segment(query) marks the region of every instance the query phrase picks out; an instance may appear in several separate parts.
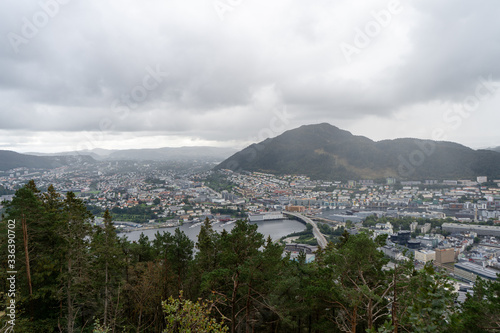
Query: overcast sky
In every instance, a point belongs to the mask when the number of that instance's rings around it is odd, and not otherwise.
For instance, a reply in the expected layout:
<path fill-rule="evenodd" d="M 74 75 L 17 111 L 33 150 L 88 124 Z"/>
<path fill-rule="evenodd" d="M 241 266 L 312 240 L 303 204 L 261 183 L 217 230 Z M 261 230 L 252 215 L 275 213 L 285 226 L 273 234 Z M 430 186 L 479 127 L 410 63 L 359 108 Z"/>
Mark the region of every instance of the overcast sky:
<path fill-rule="evenodd" d="M 496 1 L 399 1 L 199 0 L 1 0 L 0 8 L 0 148 L 22 152 L 50 152 L 99 148 L 109 149 L 201 145 L 239 147 L 305 124 L 325 122 L 375 140 L 409 137 L 455 141 L 473 148 L 500 146 L 500 4 Z"/>

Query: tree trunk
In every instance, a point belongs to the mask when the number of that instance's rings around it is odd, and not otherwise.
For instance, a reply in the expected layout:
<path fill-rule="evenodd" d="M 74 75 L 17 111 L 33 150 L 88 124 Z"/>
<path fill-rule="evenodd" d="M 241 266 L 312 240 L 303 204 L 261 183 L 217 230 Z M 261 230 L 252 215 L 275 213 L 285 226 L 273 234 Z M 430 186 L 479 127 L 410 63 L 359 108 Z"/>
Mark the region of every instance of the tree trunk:
<path fill-rule="evenodd" d="M 373 326 L 373 304 L 372 299 L 369 299 L 367 312 L 368 318 L 368 329 L 371 329 Z"/>
<path fill-rule="evenodd" d="M 32 286 L 30 268 L 30 264 L 28 246 L 28 236 L 26 220 L 23 213 L 22 223 L 24 248 L 25 254 L 26 268 L 29 291 L 30 297 L 32 294 Z"/>
<path fill-rule="evenodd" d="M 236 325 L 236 308 L 237 292 L 239 283 L 238 282 L 239 273 L 236 273 L 236 275 L 233 281 L 233 291 L 231 301 L 231 333 L 235 333 Z"/>
<path fill-rule="evenodd" d="M 398 328 L 397 303 L 397 276 L 396 272 L 397 266 L 394 272 L 394 282 L 393 280 L 394 286 L 394 291 L 392 307 L 392 320 L 394 328 L 393 333 L 397 333 L 398 332 Z"/>
<path fill-rule="evenodd" d="M 73 315 L 74 317 L 73 311 L 73 307 L 71 293 L 71 278 L 72 270 L 71 263 L 72 265 L 71 259 L 69 259 L 68 264 L 68 270 L 67 291 L 67 303 L 68 310 L 67 329 L 68 333 L 73 333 L 73 320 L 74 322 Z"/>
<path fill-rule="evenodd" d="M 119 307 L 120 297 L 121 285 L 118 286 L 117 297 L 117 301 L 115 309 L 115 314 L 113 318 L 112 325 L 112 332 L 115 332 L 116 330 L 116 322 L 118 315 L 118 311 Z"/>
<path fill-rule="evenodd" d="M 351 333 L 356 333 L 357 319 L 357 306 L 355 306 L 353 310 L 353 312 L 351 320 Z"/>
<path fill-rule="evenodd" d="M 251 286 L 251 282 L 249 282 L 248 289 L 246 307 L 246 333 L 249 333 L 251 329 L 250 324 L 250 319 L 249 321 L 250 315 L 250 306 Z"/>
<path fill-rule="evenodd" d="M 106 328 L 107 324 L 108 312 L 108 270 L 108 263 L 106 260 L 105 267 L 105 292 L 104 311 L 104 320 L 103 324 Z"/>
<path fill-rule="evenodd" d="M 142 304 L 141 307 L 139 315 L 137 330 L 137 333 L 140 333 L 141 322 L 142 318 Z"/>

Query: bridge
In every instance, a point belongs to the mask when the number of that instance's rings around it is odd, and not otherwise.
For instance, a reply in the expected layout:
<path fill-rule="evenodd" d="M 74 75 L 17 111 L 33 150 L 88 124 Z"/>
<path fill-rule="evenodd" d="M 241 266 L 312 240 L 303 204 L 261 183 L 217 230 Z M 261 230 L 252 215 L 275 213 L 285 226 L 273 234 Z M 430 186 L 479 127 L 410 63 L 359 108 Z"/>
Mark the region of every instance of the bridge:
<path fill-rule="evenodd" d="M 283 211 L 282 213 L 285 215 L 296 217 L 298 219 L 306 223 L 311 225 L 313 228 L 313 234 L 317 241 L 319 246 L 323 248 L 326 248 L 328 242 L 325 237 L 320 231 L 315 222 L 309 218 L 301 214 L 297 213 Z"/>
<path fill-rule="evenodd" d="M 320 217 L 316 216 L 312 217 L 313 221 L 315 220 L 323 222 L 336 224 L 345 225 L 345 222 L 339 221 L 334 220 Z"/>

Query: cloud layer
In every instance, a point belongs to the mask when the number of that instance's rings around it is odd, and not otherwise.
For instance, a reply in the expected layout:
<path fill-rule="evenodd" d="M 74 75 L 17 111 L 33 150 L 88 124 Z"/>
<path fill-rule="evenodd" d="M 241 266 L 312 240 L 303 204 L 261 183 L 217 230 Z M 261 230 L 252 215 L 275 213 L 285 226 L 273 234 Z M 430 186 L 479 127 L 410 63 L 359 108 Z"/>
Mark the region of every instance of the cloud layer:
<path fill-rule="evenodd" d="M 328 122 L 376 140 L 404 136 L 434 138 L 436 130 L 442 130 L 444 138 L 476 147 L 500 144 L 499 130 L 500 40 L 498 36 L 500 7 L 493 1 L 474 3 L 463 1 L 372 1 L 368 4 L 355 2 L 318 0 L 313 3 L 288 0 L 265 1 L 261 0 L 169 1 L 44 0 L 18 2 L 8 0 L 0 4 L 0 148 L 22 151 L 46 151 L 69 150 L 79 146 L 111 148 L 128 143 L 131 147 L 174 146 L 204 143 L 216 145 L 240 145 L 307 123 Z"/>

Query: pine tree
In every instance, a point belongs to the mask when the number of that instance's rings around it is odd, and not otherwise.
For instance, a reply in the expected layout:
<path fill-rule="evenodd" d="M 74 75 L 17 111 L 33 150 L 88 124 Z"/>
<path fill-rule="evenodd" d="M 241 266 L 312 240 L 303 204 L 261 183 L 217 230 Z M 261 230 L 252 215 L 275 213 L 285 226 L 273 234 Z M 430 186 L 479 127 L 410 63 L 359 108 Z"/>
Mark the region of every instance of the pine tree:
<path fill-rule="evenodd" d="M 401 305 L 405 310 L 400 317 L 400 326 L 407 331 L 418 332 L 441 332 L 445 331 L 449 325 L 451 316 L 455 310 L 455 303 L 456 295 L 454 291 L 453 285 L 450 280 L 444 272 L 436 271 L 431 262 L 427 263 L 422 270 L 418 271 L 411 277 L 405 294 L 401 299 Z"/>
<path fill-rule="evenodd" d="M 164 294 L 164 299 L 172 295 L 178 295 L 180 291 L 185 288 L 189 270 L 193 259 L 193 252 L 194 244 L 184 232 L 177 228 L 173 235 L 169 233 L 165 233 L 161 234 L 157 231 L 153 245 L 154 252 L 156 252 L 157 258 L 162 264 L 164 268 L 164 279 L 165 283 Z"/>
<path fill-rule="evenodd" d="M 52 250 L 54 231 L 57 220 L 51 220 L 47 210 L 41 198 L 42 197 L 34 182 L 30 181 L 23 187 L 17 191 L 13 199 L 7 206 L 5 220 L 16 220 L 16 255 L 17 285 L 18 289 L 16 294 L 17 308 L 20 315 L 17 324 L 19 330 L 35 332 L 51 332 L 57 330 L 57 312 L 53 310 L 57 307 L 57 288 L 58 264 L 57 257 Z M 7 234 L 2 231 L 2 236 Z"/>
<path fill-rule="evenodd" d="M 493 281 L 480 278 L 476 280 L 473 288 L 472 293 L 468 293 L 466 299 L 459 309 L 461 309 L 454 316 L 451 321 L 452 325 L 450 331 L 457 332 L 469 332 L 473 333 L 486 332 L 500 332 L 500 274 L 497 274 L 497 280 Z"/>
<path fill-rule="evenodd" d="M 63 246 L 62 251 L 64 258 L 60 280 L 61 284 L 61 290 L 60 297 L 61 301 L 65 301 L 65 311 L 66 329 L 68 333 L 73 333 L 80 314 L 80 321 L 79 325 L 83 325 L 92 318 L 86 317 L 92 302 L 89 296 L 88 290 L 88 286 L 92 284 L 92 279 L 90 266 L 91 258 L 89 251 L 90 243 L 92 235 L 92 226 L 91 221 L 93 217 L 87 209 L 82 201 L 75 196 L 73 192 L 68 192 L 64 201 L 63 214 L 65 226 L 62 235 Z"/>
<path fill-rule="evenodd" d="M 343 236 L 342 240 L 336 247 L 330 246 L 319 259 L 320 269 L 324 271 L 324 278 L 330 286 L 329 301 L 336 310 L 333 319 L 342 331 L 355 333 L 361 326 L 367 329 L 372 329 L 379 318 L 383 318 L 388 315 L 387 302 L 387 297 L 390 292 L 390 286 L 387 272 L 382 269 L 388 261 L 377 248 L 384 240 L 373 241 L 367 233 L 362 233 L 355 235 Z"/>
<path fill-rule="evenodd" d="M 235 226 L 230 233 L 223 231 L 219 238 L 217 247 L 220 249 L 216 258 L 217 267 L 213 270 L 204 274 L 203 279 L 203 288 L 212 292 L 219 302 L 217 305 L 219 310 L 230 321 L 230 332 L 234 333 L 241 322 L 246 318 L 240 314 L 248 294 L 248 276 L 248 267 L 251 267 L 259 255 L 259 248 L 265 243 L 262 234 L 258 233 L 256 225 L 252 225 L 245 221 L 238 220 Z"/>
<path fill-rule="evenodd" d="M 103 317 L 103 325 L 114 327 L 116 323 L 116 319 L 114 315 L 117 309 L 112 311 L 115 307 L 114 302 L 117 296 L 123 276 L 123 270 L 125 267 L 125 257 L 115 228 L 112 222 L 112 217 L 107 209 L 103 216 L 104 218 L 102 227 L 98 226 L 92 238 L 91 246 L 92 262 L 91 268 L 94 294 L 97 301 L 95 305 L 95 313 Z"/>

